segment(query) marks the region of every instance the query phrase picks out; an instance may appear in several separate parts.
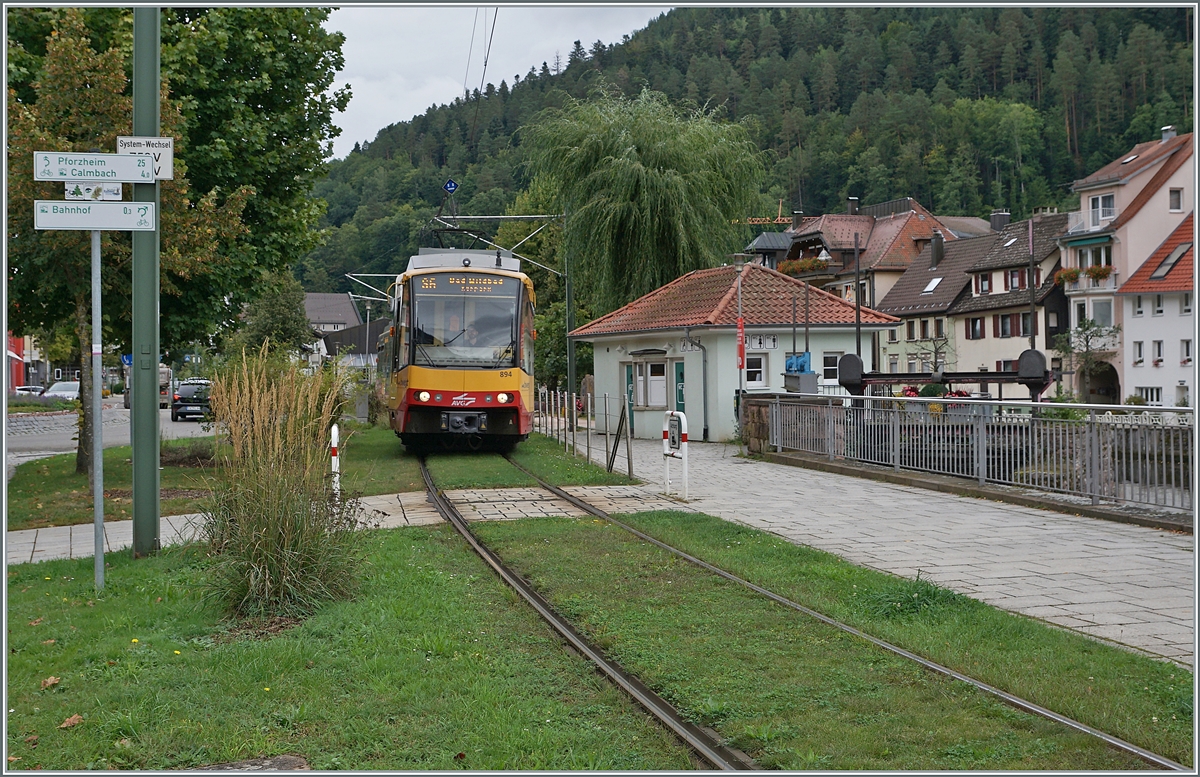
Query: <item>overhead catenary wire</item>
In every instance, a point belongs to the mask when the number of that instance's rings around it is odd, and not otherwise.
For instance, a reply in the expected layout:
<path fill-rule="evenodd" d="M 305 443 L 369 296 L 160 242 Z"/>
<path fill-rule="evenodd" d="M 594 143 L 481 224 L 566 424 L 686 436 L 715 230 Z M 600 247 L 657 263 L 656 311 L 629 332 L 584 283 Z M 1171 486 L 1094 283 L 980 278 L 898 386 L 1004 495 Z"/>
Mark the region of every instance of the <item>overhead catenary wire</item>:
<path fill-rule="evenodd" d="M 484 53 L 483 67 L 482 69 L 475 114 L 473 119 L 469 145 L 473 145 L 475 141 L 476 132 L 487 68 L 498 15 L 498 7 L 493 10 L 493 16 L 492 27 Z M 485 12 L 485 26 L 486 24 L 486 10 Z"/>
<path fill-rule="evenodd" d="M 477 25 L 479 12 L 480 8 L 476 7 L 475 12 L 467 58 L 466 67 L 463 84 L 464 92 L 464 100 L 469 99 L 468 81 L 471 58 L 473 51 L 475 33 Z"/>

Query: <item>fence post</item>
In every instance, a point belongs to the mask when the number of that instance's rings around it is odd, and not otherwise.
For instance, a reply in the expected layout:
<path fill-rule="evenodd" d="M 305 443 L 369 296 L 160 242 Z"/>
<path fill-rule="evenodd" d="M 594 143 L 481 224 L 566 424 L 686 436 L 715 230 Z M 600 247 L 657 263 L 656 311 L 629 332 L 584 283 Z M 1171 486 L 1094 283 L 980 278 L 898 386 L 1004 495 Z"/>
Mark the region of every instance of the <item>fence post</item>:
<path fill-rule="evenodd" d="M 570 406 L 571 426 L 572 456 L 576 457 L 578 454 L 577 434 L 578 428 L 577 393 L 571 392 Z"/>
<path fill-rule="evenodd" d="M 900 419 L 901 408 L 895 407 L 892 401 L 892 406 L 889 411 L 891 416 L 891 447 L 893 466 L 894 471 L 900 471 L 900 432 L 901 428 Z"/>
<path fill-rule="evenodd" d="M 826 442 L 827 448 L 827 453 L 829 461 L 834 461 L 834 420 L 832 408 L 833 406 L 832 395 L 827 400 L 827 407 L 826 424 L 827 438 Z"/>
<path fill-rule="evenodd" d="M 1100 449 L 1100 443 L 1097 426 L 1096 411 L 1092 407 L 1089 411 L 1088 434 L 1088 475 L 1086 480 L 1093 505 L 1099 505 Z"/>
<path fill-rule="evenodd" d="M 592 428 L 592 420 L 594 396 L 594 385 L 593 392 L 586 395 L 587 397 L 585 413 L 585 427 L 586 439 L 585 444 L 587 461 L 591 464 L 591 445 L 590 447 Z"/>
<path fill-rule="evenodd" d="M 632 419 L 631 415 L 632 411 L 630 409 L 625 428 L 626 438 L 627 462 L 628 477 L 633 480 L 632 445 Z"/>
<path fill-rule="evenodd" d="M 975 467 L 978 483 L 981 487 L 986 484 L 987 475 L 986 438 L 986 410 L 988 406 L 981 403 L 978 407 L 982 411 L 975 414 L 974 432 L 975 442 Z"/>
<path fill-rule="evenodd" d="M 331 427 L 331 460 L 332 482 L 335 499 L 340 499 L 340 470 L 338 449 L 339 443 L 339 429 L 336 423 Z"/>
<path fill-rule="evenodd" d="M 773 401 L 771 406 L 772 416 L 771 432 L 774 438 L 775 451 L 778 453 L 782 451 L 782 442 L 781 438 L 782 434 L 781 405 L 777 396 Z"/>
<path fill-rule="evenodd" d="M 611 443 L 611 437 L 609 412 L 609 396 L 607 392 L 604 395 L 605 439 L 605 461 L 608 462 L 610 453 Z"/>

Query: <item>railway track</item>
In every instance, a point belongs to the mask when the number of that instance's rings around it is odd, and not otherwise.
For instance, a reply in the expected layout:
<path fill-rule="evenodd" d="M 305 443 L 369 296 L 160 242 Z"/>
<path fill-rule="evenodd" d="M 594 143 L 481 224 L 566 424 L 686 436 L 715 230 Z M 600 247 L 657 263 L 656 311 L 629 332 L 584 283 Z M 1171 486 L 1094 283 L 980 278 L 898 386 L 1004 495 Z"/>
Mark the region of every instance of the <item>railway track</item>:
<path fill-rule="evenodd" d="M 595 663 L 611 679 L 715 768 L 733 770 L 756 768 L 746 755 L 724 746 L 715 734 L 683 720 L 675 709 L 591 645 L 516 573 L 508 569 L 498 557 L 477 539 L 457 510 L 437 488 L 422 459 L 421 470 L 427 488 L 438 510 L 464 537 L 472 547 L 499 576 L 525 598 L 572 646 Z M 745 587 L 777 603 L 867 641 L 893 654 L 911 661 L 931 671 L 968 684 L 1021 711 L 1039 716 L 1095 738 L 1115 749 L 1136 757 L 1151 766 L 1166 770 L 1191 771 L 1189 767 L 950 668 L 927 659 L 797 603 L 680 550 L 614 518 L 604 511 L 549 483 L 505 456 L 511 465 L 536 481 L 540 487 L 588 514 L 610 523 L 643 540 L 716 575 Z"/>

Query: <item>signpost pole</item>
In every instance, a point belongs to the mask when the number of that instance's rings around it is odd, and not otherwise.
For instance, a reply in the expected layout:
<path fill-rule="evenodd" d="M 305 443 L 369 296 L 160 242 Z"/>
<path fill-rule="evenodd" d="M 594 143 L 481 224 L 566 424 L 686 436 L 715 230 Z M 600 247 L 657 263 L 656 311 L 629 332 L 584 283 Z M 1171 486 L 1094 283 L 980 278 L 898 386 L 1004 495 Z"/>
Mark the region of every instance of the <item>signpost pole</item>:
<path fill-rule="evenodd" d="M 92 454 L 93 474 L 94 538 L 94 569 L 95 587 L 101 590 L 104 586 L 104 522 L 102 392 L 102 327 L 101 304 L 101 231 L 91 230 L 91 331 L 93 434 L 93 450 Z"/>
<path fill-rule="evenodd" d="M 135 558 L 146 556 L 158 550 L 160 517 L 159 432 L 159 272 L 159 232 L 156 223 L 154 232 L 134 232 L 132 246 L 132 272 L 133 364 L 130 373 L 134 388 L 131 400 L 131 439 L 133 451 L 133 552 Z M 135 7 L 133 11 L 133 135 L 138 136 L 158 136 L 160 124 L 160 9 L 156 7 Z M 133 202 L 153 202 L 157 223 L 158 183 L 133 184 Z"/>

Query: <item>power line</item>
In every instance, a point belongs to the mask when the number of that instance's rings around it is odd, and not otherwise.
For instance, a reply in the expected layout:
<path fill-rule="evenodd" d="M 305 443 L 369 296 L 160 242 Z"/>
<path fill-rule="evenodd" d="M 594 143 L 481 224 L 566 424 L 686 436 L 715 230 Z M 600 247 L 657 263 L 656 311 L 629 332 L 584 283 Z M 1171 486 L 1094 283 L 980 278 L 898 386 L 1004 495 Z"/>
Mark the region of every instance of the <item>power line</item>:
<path fill-rule="evenodd" d="M 479 95 L 477 102 L 476 111 L 473 120 L 469 145 L 474 145 L 479 113 L 482 103 L 484 82 L 486 78 L 486 72 L 496 24 L 496 20 L 498 16 L 498 7 L 493 10 L 493 20 L 491 32 L 489 35 L 488 43 L 485 49 L 483 67 L 481 78 L 480 86 L 478 91 Z M 485 12 L 485 26 L 486 24 L 486 10 Z"/>
<path fill-rule="evenodd" d="M 475 11 L 471 36 L 468 52 L 466 67 L 464 74 L 464 99 L 469 99 L 469 93 L 467 83 L 471 58 L 473 51 L 474 38 L 478 19 L 479 10 L 478 6 Z"/>

